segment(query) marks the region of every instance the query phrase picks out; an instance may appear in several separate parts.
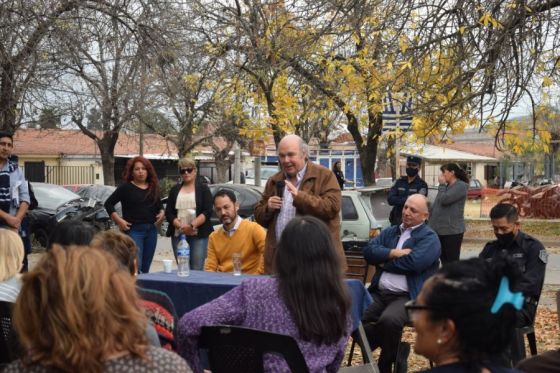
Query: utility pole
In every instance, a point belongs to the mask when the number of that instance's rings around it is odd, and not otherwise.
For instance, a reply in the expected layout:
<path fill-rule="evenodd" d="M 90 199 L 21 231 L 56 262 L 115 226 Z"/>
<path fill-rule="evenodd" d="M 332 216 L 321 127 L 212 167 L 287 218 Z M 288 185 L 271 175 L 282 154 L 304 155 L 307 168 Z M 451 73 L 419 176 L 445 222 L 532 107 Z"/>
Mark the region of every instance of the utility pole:
<path fill-rule="evenodd" d="M 240 147 L 237 141 L 235 141 L 234 144 L 234 173 L 233 180 L 234 184 L 240 184 L 240 180 L 241 164 L 240 160 L 241 152 Z"/>

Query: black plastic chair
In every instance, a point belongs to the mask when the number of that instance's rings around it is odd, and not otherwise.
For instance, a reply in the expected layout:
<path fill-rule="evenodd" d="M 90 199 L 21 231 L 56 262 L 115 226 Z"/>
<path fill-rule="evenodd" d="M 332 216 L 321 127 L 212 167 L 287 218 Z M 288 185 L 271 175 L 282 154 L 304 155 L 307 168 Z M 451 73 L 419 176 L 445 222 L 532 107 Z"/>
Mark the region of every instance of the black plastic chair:
<path fill-rule="evenodd" d="M 537 355 L 537 351 L 536 338 L 533 323 L 531 325 L 519 328 L 516 328 L 516 335 L 515 335 L 517 346 L 513 349 L 512 364 L 514 365 L 523 359 L 526 358 L 526 354 L 524 342 L 524 336 L 526 336 L 528 342 L 531 355 L 533 356 Z"/>
<path fill-rule="evenodd" d="M 363 363 L 366 368 L 362 369 L 372 369 L 376 372 L 378 372 L 377 364 L 373 361 L 371 348 L 368 341 L 362 324 L 360 323 L 357 329 L 353 331 L 351 335 L 352 339 L 351 348 L 349 354 L 349 358 L 347 363 L 347 367 L 351 367 L 352 359 L 354 350 L 357 343 L 360 348 L 362 353 Z M 350 370 L 347 371 L 350 372 Z"/>
<path fill-rule="evenodd" d="M 12 311 L 13 303 L 10 302 L 0 301 L 0 367 L 13 361 L 19 358 L 21 354 L 20 355 L 21 348 L 15 332 L 12 325 Z"/>
<path fill-rule="evenodd" d="M 536 318 L 538 307 L 538 301 L 536 301 L 534 312 L 532 316 L 533 322 L 529 325 L 515 329 L 514 340 L 511 347 L 511 358 L 512 366 L 514 366 L 520 361 L 526 358 L 526 351 L 525 347 L 524 338 L 526 336 L 529 345 L 529 349 L 532 356 L 538 355 L 534 325 L 534 321 Z M 544 279 L 540 286 L 539 295 L 539 300 L 541 294 L 544 283 Z"/>
<path fill-rule="evenodd" d="M 210 369 L 213 373 L 243 372 L 248 373 L 264 373 L 264 367 L 263 354 L 274 353 L 281 355 L 287 363 L 291 371 L 295 373 L 309 373 L 308 367 L 296 341 L 290 336 L 245 327 L 222 325 L 208 326 L 202 328 L 201 334 L 198 345 L 200 349 L 207 349 Z"/>

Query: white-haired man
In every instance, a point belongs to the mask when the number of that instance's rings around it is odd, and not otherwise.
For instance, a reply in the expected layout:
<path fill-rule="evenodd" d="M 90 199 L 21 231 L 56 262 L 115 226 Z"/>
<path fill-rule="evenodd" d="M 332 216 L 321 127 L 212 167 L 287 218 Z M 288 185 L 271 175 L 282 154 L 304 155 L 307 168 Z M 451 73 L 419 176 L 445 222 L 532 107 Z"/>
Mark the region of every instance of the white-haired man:
<path fill-rule="evenodd" d="M 277 242 L 284 228 L 291 219 L 297 215 L 312 215 L 324 221 L 328 227 L 335 245 L 342 256 L 343 250 L 340 238 L 340 226 L 341 190 L 335 175 L 331 170 L 308 161 L 308 146 L 298 135 L 287 135 L 279 142 L 278 153 L 281 171 L 270 177 L 266 184 L 263 196 L 255 208 L 256 221 L 267 229 L 264 258 L 265 262 L 265 273 L 271 273 L 273 269 L 273 263 Z"/>

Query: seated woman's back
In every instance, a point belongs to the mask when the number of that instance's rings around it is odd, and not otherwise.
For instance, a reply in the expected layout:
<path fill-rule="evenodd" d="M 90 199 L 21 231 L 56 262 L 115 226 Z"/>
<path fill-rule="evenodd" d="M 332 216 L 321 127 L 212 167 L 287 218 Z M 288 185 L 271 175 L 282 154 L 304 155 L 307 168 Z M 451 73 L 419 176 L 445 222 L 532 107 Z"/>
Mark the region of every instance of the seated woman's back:
<path fill-rule="evenodd" d="M 5 371 L 10 372 L 28 371 L 33 372 L 62 371 L 77 372 L 144 372 L 190 371 L 185 362 L 177 355 L 159 348 L 148 347 L 145 331 L 147 320 L 137 305 L 138 300 L 133 279 L 115 260 L 111 255 L 100 250 L 93 250 L 86 247 L 71 247 L 65 249 L 55 246 L 48 251 L 32 271 L 23 276 L 23 288 L 14 308 L 14 325 L 23 346 L 27 352 L 24 358 L 9 365 Z"/>
<path fill-rule="evenodd" d="M 202 326 L 222 324 L 239 325 L 292 336 L 296 341 L 306 361 L 310 372 L 336 372 L 340 367 L 352 322 L 349 315 L 350 299 L 347 288 L 343 280 L 341 263 L 326 227 L 320 220 L 308 216 L 294 218 L 286 227 L 278 245 L 276 264 L 276 276 L 272 278 L 265 277 L 247 280 L 221 297 L 186 314 L 180 320 L 178 329 L 179 351 L 191 365 L 194 371 L 202 371 L 198 355 L 198 340 Z M 289 371 L 284 359 L 274 355 L 265 355 L 265 371 Z"/>

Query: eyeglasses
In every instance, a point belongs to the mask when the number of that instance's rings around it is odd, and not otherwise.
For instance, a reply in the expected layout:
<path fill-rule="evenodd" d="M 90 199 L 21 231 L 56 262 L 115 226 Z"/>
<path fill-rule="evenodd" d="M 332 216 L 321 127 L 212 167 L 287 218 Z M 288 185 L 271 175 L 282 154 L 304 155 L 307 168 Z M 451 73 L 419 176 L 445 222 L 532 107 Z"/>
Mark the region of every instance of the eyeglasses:
<path fill-rule="evenodd" d="M 419 165 L 415 163 L 408 163 L 407 162 L 406 167 L 413 168 L 419 168 Z"/>
<path fill-rule="evenodd" d="M 404 306 L 405 306 L 405 310 L 407 311 L 407 315 L 410 322 L 411 320 L 412 322 L 414 313 L 420 310 L 432 310 L 436 308 L 431 306 L 425 305 L 417 305 L 415 300 L 411 300 L 407 302 L 406 302 Z"/>
<path fill-rule="evenodd" d="M 190 167 L 188 168 L 182 168 L 179 170 L 180 174 L 187 174 L 187 173 L 189 174 L 193 172 L 194 170 L 194 168 Z"/>

